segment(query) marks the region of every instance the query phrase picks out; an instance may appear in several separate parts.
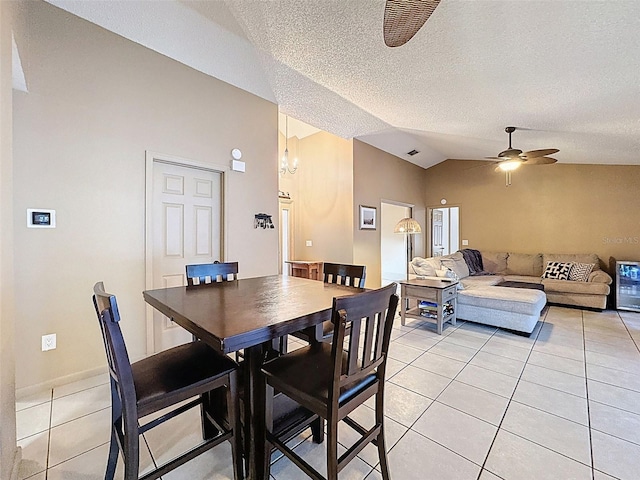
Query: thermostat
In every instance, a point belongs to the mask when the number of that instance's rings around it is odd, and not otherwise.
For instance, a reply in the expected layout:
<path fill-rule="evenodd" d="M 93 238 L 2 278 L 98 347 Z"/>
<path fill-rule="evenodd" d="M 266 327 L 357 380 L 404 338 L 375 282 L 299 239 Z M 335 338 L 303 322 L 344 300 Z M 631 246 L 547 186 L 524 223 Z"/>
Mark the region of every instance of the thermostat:
<path fill-rule="evenodd" d="M 56 214 L 55 210 L 45 209 L 27 209 L 27 228 L 56 228 L 56 222 L 55 218 Z"/>

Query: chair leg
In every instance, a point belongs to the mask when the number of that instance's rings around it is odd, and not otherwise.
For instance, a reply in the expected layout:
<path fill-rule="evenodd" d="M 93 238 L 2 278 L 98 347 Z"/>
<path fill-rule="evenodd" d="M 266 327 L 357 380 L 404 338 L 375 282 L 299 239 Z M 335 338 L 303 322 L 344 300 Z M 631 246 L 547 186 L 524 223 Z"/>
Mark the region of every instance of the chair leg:
<path fill-rule="evenodd" d="M 384 415 L 383 402 L 383 394 L 380 390 L 376 396 L 376 407 L 375 411 L 376 423 L 380 425 L 380 431 L 376 440 L 378 451 L 381 472 L 383 480 L 389 480 L 390 476 L 387 457 L 385 441 Z"/>
<path fill-rule="evenodd" d="M 125 428 L 123 452 L 125 471 L 124 476 L 125 480 L 137 480 L 139 472 L 139 435 L 137 425 L 126 425 L 129 423 L 134 423 L 125 421 Z"/>
<path fill-rule="evenodd" d="M 229 376 L 229 387 L 227 390 L 227 408 L 230 428 L 233 428 L 233 435 L 231 443 L 232 451 L 232 457 L 234 476 L 234 480 L 239 480 L 244 478 L 243 456 L 243 448 L 241 430 L 242 429 L 238 407 L 238 393 L 236 372 L 232 372 Z"/>
<path fill-rule="evenodd" d="M 338 437 L 337 420 L 335 419 L 328 419 L 327 424 L 327 480 L 338 480 Z"/>
<path fill-rule="evenodd" d="M 311 428 L 313 437 L 312 438 L 314 443 L 321 444 L 324 440 L 324 427 L 325 423 L 323 417 L 317 417 L 319 418 L 311 423 Z"/>
<path fill-rule="evenodd" d="M 116 429 L 112 426 L 110 445 L 107 466 L 105 474 L 105 480 L 113 480 L 114 478 L 119 452 L 119 446 L 118 446 Z"/>

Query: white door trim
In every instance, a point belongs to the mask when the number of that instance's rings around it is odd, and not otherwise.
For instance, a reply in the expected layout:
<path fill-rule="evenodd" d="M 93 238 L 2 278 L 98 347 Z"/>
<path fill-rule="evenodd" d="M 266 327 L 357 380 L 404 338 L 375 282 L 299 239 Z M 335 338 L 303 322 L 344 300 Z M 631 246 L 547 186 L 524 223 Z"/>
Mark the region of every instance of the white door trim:
<path fill-rule="evenodd" d="M 221 215 L 222 241 L 222 258 L 226 259 L 228 240 L 228 233 L 225 227 L 228 210 L 226 199 L 226 193 L 228 189 L 228 179 L 229 167 L 216 164 L 209 164 L 171 155 L 146 150 L 145 155 L 145 290 L 153 289 L 153 234 L 152 223 L 153 201 L 153 170 L 155 162 L 164 163 L 222 173 L 222 211 Z M 148 356 L 155 352 L 154 335 L 153 306 L 146 304 L 146 352 Z"/>

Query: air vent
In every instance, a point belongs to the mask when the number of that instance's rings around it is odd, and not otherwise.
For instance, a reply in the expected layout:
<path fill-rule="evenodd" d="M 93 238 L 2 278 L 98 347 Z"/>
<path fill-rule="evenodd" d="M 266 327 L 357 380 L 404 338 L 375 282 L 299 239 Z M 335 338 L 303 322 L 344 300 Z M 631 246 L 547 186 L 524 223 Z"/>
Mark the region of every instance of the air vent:
<path fill-rule="evenodd" d="M 420 152 L 414 149 L 412 150 L 406 153 L 408 154 L 406 155 L 413 156 L 419 153 Z"/>

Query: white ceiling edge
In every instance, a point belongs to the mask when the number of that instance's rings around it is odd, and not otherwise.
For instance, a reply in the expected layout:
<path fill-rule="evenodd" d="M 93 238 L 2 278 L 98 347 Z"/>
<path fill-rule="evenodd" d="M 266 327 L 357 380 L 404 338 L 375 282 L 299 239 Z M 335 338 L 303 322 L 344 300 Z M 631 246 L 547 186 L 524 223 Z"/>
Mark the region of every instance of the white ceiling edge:
<path fill-rule="evenodd" d="M 22 65 L 20 57 L 18 48 L 13 33 L 12 34 L 12 83 L 13 89 L 27 93 L 28 93 L 28 89 L 26 79 Z"/>
<path fill-rule="evenodd" d="M 171 1 L 140 2 L 134 1 L 107 1 L 47 0 L 47 2 L 128 39 L 195 69 L 274 103 L 276 99 L 263 71 L 254 47 L 247 39 L 227 30 L 205 18 L 197 12 L 179 3 Z M 229 56 L 230 50 L 236 53 Z"/>
<path fill-rule="evenodd" d="M 288 129 L 287 126 L 287 115 L 279 111 L 278 120 L 278 130 L 283 135 L 287 134 L 288 138 L 297 137 L 299 140 L 323 131 L 322 130 L 292 117 L 288 117 Z"/>
<path fill-rule="evenodd" d="M 396 156 L 404 160 L 426 169 L 439 163 L 447 159 L 445 155 L 429 146 L 416 135 L 392 127 L 383 131 L 367 135 L 358 136 L 357 139 L 374 147 Z M 419 153 L 412 156 L 407 153 L 415 148 Z"/>
<path fill-rule="evenodd" d="M 274 103 L 287 106 L 284 114 L 289 115 L 291 135 L 303 138 L 323 130 L 343 138 L 356 138 L 361 132 L 390 128 L 388 124 L 332 91 L 276 60 L 268 53 L 255 48 L 247 38 L 238 34 L 237 28 L 226 29 L 215 23 L 184 3 L 169 1 L 153 2 L 153 9 L 148 8 L 148 2 L 124 1 L 111 2 L 106 1 L 44 0 L 55 6 L 130 40 L 206 74 Z M 340 117 L 340 125 L 348 124 L 352 127 L 336 131 L 335 117 Z M 177 18 L 188 31 L 177 28 L 168 29 L 165 25 L 175 25 Z M 392 143 L 388 139 L 377 143 L 383 146 Z M 403 150 L 400 146 L 396 146 L 390 153 Z M 279 130 L 284 133 L 284 128 L 279 119 Z M 225 4 L 221 1 L 216 7 L 220 8 Z"/>

